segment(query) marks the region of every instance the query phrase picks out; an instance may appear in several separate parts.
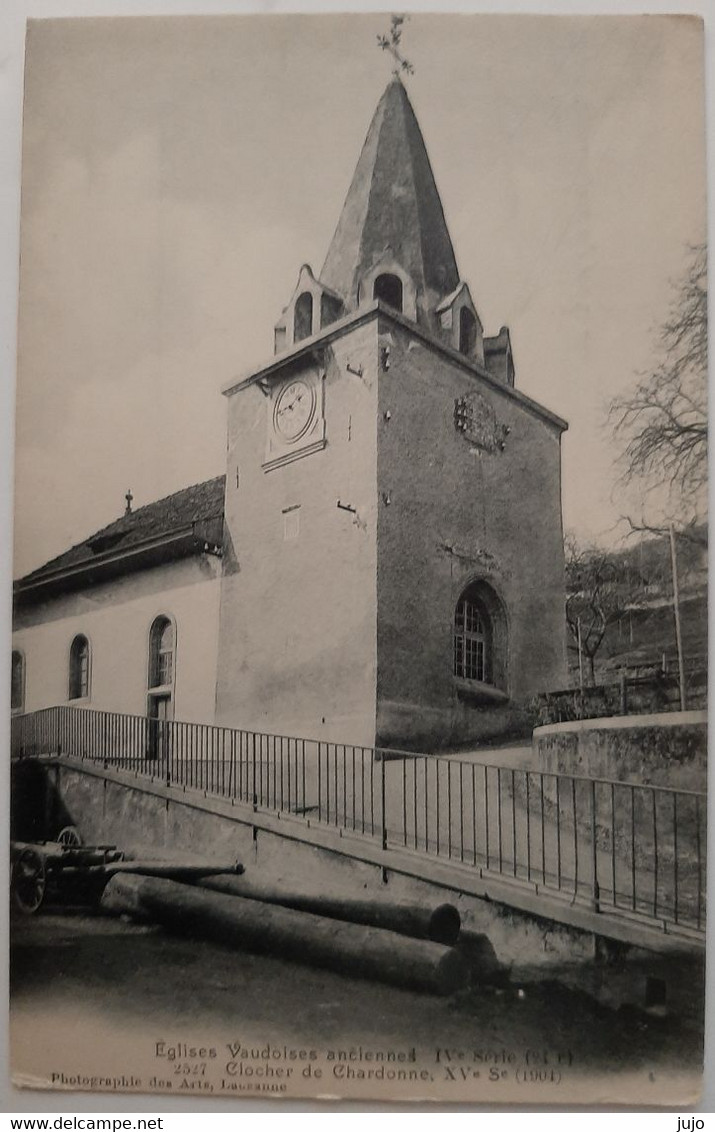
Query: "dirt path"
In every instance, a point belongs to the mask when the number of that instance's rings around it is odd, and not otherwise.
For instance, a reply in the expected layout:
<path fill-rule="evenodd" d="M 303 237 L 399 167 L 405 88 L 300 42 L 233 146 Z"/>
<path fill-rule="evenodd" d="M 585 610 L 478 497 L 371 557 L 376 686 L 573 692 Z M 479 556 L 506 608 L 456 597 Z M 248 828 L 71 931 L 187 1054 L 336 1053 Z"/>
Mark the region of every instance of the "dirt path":
<path fill-rule="evenodd" d="M 345 1046 L 418 1051 L 435 1073 L 444 1073 L 438 1050 L 477 1050 L 492 1068 L 506 1055 L 524 1059 L 525 1051 L 539 1050 L 580 1078 L 598 1074 L 634 1075 L 651 1085 L 681 1071 L 696 1071 L 702 1057 L 700 1035 L 629 1011 L 611 1012 L 584 995 L 553 982 L 477 989 L 448 1000 L 349 978 L 267 956 L 239 953 L 208 942 L 167 935 L 157 929 L 83 914 L 63 915 L 49 913 L 18 921 L 14 926 L 11 962 L 12 1015 L 23 1057 L 33 1061 L 25 1046 L 28 1034 L 37 1033 L 59 1065 L 60 1050 L 82 1045 L 82 1018 L 91 1018 L 94 1035 L 101 1017 L 105 1036 L 113 1030 L 135 1034 L 137 1045 L 153 1049 L 155 1040 L 188 1041 L 207 1035 L 231 1033 L 242 1042 L 277 1043 L 323 1050 Z M 41 1033 L 30 1028 L 39 1013 L 45 1019 Z"/>

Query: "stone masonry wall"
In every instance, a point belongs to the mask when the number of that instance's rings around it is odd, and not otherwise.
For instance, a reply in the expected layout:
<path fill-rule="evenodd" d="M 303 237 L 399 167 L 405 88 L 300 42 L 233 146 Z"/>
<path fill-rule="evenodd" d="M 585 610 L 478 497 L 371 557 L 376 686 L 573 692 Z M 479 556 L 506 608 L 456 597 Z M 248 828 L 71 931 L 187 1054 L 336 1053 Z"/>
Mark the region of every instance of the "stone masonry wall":
<path fill-rule="evenodd" d="M 378 430 L 378 735 L 384 745 L 430 746 L 505 733 L 522 725 L 519 708 L 533 693 L 562 684 L 565 675 L 564 576 L 560 488 L 560 436 L 558 427 L 383 315 L 380 326 L 380 343 L 390 348 L 390 370 L 380 372 Z M 453 624 L 455 607 L 464 588 L 476 578 L 488 582 L 504 604 L 507 625 L 506 688 L 510 702 L 505 706 L 472 705 L 458 690 L 453 675 Z M 487 452 L 470 443 L 454 425 L 455 399 L 476 394 L 492 408 L 498 423 L 509 427 L 504 451 Z"/>

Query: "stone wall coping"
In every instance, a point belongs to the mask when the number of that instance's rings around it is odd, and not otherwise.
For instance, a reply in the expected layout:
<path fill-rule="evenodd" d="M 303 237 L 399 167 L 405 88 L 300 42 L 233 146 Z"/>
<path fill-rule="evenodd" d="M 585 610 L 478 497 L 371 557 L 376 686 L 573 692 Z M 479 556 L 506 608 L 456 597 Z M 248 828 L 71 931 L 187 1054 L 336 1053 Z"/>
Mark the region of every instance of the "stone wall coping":
<path fill-rule="evenodd" d="M 563 734 L 571 732 L 581 733 L 602 730 L 633 730 L 657 727 L 670 727 L 707 724 L 707 710 L 702 710 L 683 711 L 607 717 L 596 717 L 587 719 L 567 721 L 539 726 L 533 729 L 533 738 L 537 739 L 545 736 Z"/>

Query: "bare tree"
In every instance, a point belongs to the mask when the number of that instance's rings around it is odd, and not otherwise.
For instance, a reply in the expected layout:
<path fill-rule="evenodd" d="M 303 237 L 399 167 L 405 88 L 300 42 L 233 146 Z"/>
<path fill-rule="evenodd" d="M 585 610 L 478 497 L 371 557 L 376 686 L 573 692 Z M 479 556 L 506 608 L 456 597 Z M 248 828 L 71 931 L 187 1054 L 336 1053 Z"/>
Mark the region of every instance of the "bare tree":
<path fill-rule="evenodd" d="M 621 460 L 624 482 L 640 481 L 647 493 L 665 489 L 668 497 L 666 509 L 677 516 L 681 532 L 699 542 L 706 536 L 701 523 L 707 477 L 707 263 L 705 244 L 691 247 L 687 270 L 677 288 L 670 314 L 659 332 L 659 362 L 653 372 L 642 376 L 635 389 L 611 402 L 609 417 L 616 435 L 624 444 Z M 628 518 L 631 528 L 659 533 L 668 528 L 666 523 Z"/>
<path fill-rule="evenodd" d="M 608 556 L 590 548 L 581 548 L 573 538 L 566 537 L 566 575 L 567 585 L 566 618 L 568 628 L 574 643 L 570 647 L 580 652 L 580 656 L 586 659 L 588 666 L 588 684 L 595 685 L 595 658 L 603 642 L 607 628 L 617 611 L 617 589 L 615 585 L 615 573 L 612 562 Z"/>
<path fill-rule="evenodd" d="M 574 643 L 569 646 L 574 652 L 580 650 L 587 663 L 587 683 L 595 685 L 595 659 L 603 643 L 608 627 L 620 617 L 627 605 L 642 588 L 643 580 L 634 565 L 613 552 L 592 547 L 580 547 L 573 535 L 566 535 L 565 542 L 567 598 L 566 603 L 566 622 Z"/>

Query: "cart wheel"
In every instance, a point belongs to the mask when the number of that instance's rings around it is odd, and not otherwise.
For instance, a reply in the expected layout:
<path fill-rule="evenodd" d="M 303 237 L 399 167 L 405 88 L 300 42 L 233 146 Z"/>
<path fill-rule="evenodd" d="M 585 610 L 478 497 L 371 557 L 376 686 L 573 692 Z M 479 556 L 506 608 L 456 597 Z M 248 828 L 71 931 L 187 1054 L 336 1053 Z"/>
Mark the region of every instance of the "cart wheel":
<path fill-rule="evenodd" d="M 56 838 L 57 842 L 66 846 L 77 847 L 82 845 L 81 835 L 75 826 L 65 826 L 58 834 Z"/>
<path fill-rule="evenodd" d="M 21 911 L 26 914 L 32 914 L 40 908 L 45 894 L 46 882 L 45 865 L 43 859 L 34 849 L 26 848 L 20 854 L 13 868 L 12 879 L 12 892 L 15 905 Z"/>

